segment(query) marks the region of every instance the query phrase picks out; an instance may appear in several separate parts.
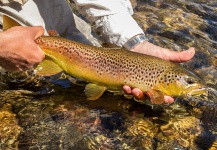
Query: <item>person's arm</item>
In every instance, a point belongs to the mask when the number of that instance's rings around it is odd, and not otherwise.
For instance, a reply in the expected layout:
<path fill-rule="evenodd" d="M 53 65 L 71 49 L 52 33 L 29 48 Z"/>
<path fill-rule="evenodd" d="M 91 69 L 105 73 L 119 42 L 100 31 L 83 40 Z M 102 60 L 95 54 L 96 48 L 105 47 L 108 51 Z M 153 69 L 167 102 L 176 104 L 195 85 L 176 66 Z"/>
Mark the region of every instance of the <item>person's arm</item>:
<path fill-rule="evenodd" d="M 129 0 L 74 0 L 77 6 L 80 13 L 93 25 L 94 29 L 102 35 L 107 42 L 114 44 L 118 46 L 122 46 L 129 50 L 133 51 L 162 58 L 168 60 L 176 62 L 184 62 L 190 60 L 194 56 L 195 52 L 194 48 L 190 48 L 188 51 L 177 52 L 167 49 L 151 44 L 141 28 L 138 25 L 136 21 L 132 18 L 133 10 L 131 4 Z"/>
<path fill-rule="evenodd" d="M 98 32 L 110 43 L 125 47 L 127 49 L 132 51 L 154 56 L 167 60 L 178 62 L 182 62 L 190 60 L 195 54 L 195 49 L 191 47 L 188 51 L 177 52 L 154 45 L 152 43 L 148 42 L 148 38 L 144 34 L 144 33 L 133 18 L 132 19 L 133 10 L 129 0 L 74 0 L 78 7 L 79 12 L 93 25 L 94 29 Z M 133 89 L 125 84 L 123 87 L 124 92 L 128 94 L 133 94 L 136 98 L 141 99 L 145 96 L 140 89 L 136 88 Z M 165 103 L 170 103 L 174 102 L 174 98 L 165 95 Z"/>
<path fill-rule="evenodd" d="M 94 29 L 97 33 L 100 33 L 103 38 L 108 42 L 116 45 L 121 47 L 124 46 L 127 41 L 136 35 L 143 34 L 144 34 L 143 30 L 139 27 L 136 21 L 132 18 L 133 10 L 131 4 L 128 0 L 78 0 L 74 0 L 76 4 L 78 7 L 79 12 L 91 23 Z"/>
<path fill-rule="evenodd" d="M 2 66 L 5 70 L 10 72 L 15 71 L 20 71 L 33 67 L 33 65 L 42 61 L 44 57 L 45 57 L 43 52 L 34 41 L 36 39 L 45 33 L 43 28 L 39 26 L 31 27 L 25 27 L 17 26 L 2 32 L 0 32 L 0 66 Z"/>

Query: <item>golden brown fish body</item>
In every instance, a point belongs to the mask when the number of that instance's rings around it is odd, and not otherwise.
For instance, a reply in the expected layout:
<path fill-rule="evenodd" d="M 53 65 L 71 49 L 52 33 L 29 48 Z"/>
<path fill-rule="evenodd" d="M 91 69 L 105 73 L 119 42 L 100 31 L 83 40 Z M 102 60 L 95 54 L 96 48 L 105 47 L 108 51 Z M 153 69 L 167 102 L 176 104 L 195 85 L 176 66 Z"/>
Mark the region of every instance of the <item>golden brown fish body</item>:
<path fill-rule="evenodd" d="M 89 86 L 86 91 L 88 90 L 88 88 L 98 90 L 89 90 L 93 93 L 86 92 L 86 95 L 91 99 L 97 99 L 102 94 L 105 89 L 116 90 L 121 91 L 124 84 L 128 85 L 134 88 L 137 87 L 149 95 L 152 102 L 158 104 L 163 102 L 163 95 L 176 96 L 182 96 L 188 94 L 192 95 L 197 94 L 201 94 L 207 92 L 200 83 L 198 79 L 194 74 L 190 73 L 178 65 L 155 57 L 137 53 L 121 49 L 116 49 L 100 48 L 65 39 L 60 37 L 42 37 L 36 40 L 36 41 L 45 53 L 48 56 L 56 63 L 67 73 L 73 76 L 95 84 L 102 88 L 97 88 L 94 86 Z M 102 92 L 95 92 L 100 90 Z"/>

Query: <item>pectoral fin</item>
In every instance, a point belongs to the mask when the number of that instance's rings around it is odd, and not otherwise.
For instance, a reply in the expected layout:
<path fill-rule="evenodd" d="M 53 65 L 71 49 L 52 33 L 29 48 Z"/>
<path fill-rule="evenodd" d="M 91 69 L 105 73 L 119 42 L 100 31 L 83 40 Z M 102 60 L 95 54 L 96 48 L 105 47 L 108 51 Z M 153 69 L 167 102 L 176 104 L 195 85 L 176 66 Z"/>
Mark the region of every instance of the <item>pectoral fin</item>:
<path fill-rule="evenodd" d="M 160 91 L 154 90 L 149 90 L 147 93 L 148 97 L 149 95 L 150 101 L 154 104 L 162 104 L 164 101 L 164 93 Z"/>
<path fill-rule="evenodd" d="M 46 57 L 43 61 L 39 63 L 35 69 L 37 70 L 37 72 L 39 75 L 48 76 L 56 74 L 63 71 L 62 70 L 59 66 L 60 65 L 58 65 L 54 62 L 48 57 Z"/>
<path fill-rule="evenodd" d="M 91 83 L 87 85 L 86 86 L 84 91 L 86 96 L 88 100 L 95 100 L 99 98 L 104 92 L 106 89 L 106 87 L 100 86 L 95 84 L 91 84 Z"/>

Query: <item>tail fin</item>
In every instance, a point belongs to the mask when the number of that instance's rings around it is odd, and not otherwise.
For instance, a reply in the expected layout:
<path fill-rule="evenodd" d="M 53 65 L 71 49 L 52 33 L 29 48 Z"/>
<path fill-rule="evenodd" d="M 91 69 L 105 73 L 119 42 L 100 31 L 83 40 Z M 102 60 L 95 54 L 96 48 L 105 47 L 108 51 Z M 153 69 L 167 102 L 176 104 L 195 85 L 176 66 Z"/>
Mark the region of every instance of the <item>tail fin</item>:
<path fill-rule="evenodd" d="M 20 26 L 22 25 L 13 19 L 5 15 L 3 15 L 2 19 L 3 17 L 3 26 L 2 24 L 3 28 L 3 32 L 4 31 L 11 28 L 15 26 Z"/>

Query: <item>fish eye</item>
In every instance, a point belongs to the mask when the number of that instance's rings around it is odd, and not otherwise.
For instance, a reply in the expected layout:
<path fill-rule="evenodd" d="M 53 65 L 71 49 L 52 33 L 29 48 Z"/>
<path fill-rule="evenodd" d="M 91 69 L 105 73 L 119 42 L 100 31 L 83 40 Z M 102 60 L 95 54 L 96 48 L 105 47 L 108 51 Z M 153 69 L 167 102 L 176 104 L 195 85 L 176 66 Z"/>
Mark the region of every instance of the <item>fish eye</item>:
<path fill-rule="evenodd" d="M 187 82 L 188 84 L 192 84 L 196 82 L 195 81 L 193 78 L 187 78 Z"/>

